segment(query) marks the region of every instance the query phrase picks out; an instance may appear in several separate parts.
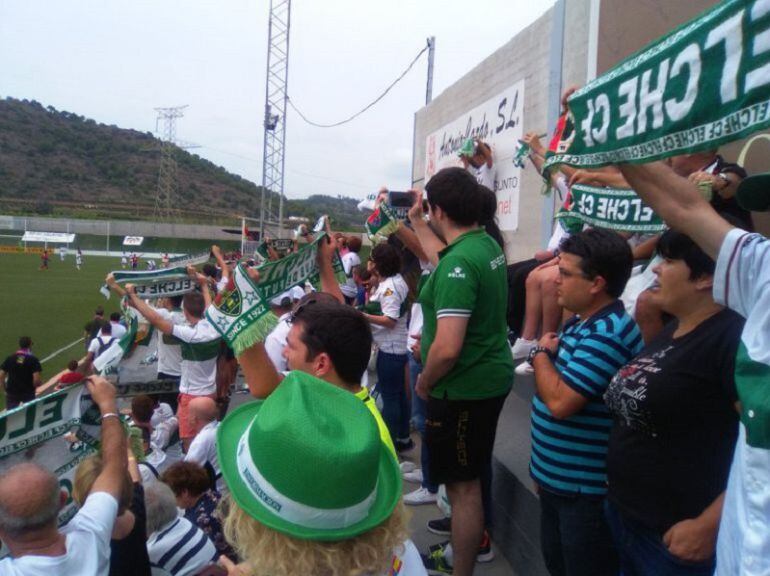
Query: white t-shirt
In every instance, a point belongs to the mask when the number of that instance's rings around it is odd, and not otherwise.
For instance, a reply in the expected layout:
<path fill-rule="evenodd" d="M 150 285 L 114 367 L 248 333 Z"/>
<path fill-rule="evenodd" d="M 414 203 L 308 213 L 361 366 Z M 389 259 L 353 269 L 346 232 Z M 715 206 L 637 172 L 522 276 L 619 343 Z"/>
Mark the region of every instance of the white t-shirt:
<path fill-rule="evenodd" d="M 206 425 L 193 439 L 184 460 L 187 462 L 194 462 L 204 467 L 208 464 L 213 470 L 216 481 L 216 488 L 221 494 L 226 488 L 218 462 L 216 446 L 216 435 L 218 424 L 216 420 Z"/>
<path fill-rule="evenodd" d="M 187 576 L 196 574 L 209 564 L 218 558 L 218 553 L 212 542 L 202 530 L 183 517 L 179 517 L 149 536 L 147 543 L 147 548 L 150 561 L 153 566 L 152 575 L 163 575 L 172 574 L 176 576 Z"/>
<path fill-rule="evenodd" d="M 736 385 L 742 408 L 741 422 L 723 507 L 716 552 L 717 559 L 716 576 L 767 576 L 770 572 L 770 531 L 767 526 L 770 515 L 770 441 L 767 431 L 770 426 L 770 239 L 734 228 L 725 238 L 719 252 L 714 279 L 713 293 L 716 301 L 734 310 L 746 318 L 736 359 Z"/>
<path fill-rule="evenodd" d="M 407 315 L 403 312 L 402 307 L 408 296 L 408 286 L 400 274 L 395 275 L 381 280 L 375 292 L 370 298 L 370 302 L 379 302 L 383 315 L 397 321 L 396 326 L 391 329 L 372 324 L 371 326 L 374 340 L 381 351 L 392 354 L 407 354 Z"/>
<path fill-rule="evenodd" d="M 291 328 L 289 320 L 291 313 L 286 313 L 279 317 L 278 323 L 265 339 L 265 349 L 276 370 L 282 373 L 288 371 L 287 361 L 283 356 L 283 351 L 286 346 L 288 334 Z"/>
<path fill-rule="evenodd" d="M 181 350 L 182 357 L 181 366 L 180 392 L 186 394 L 200 396 L 216 393 L 216 364 L 219 351 L 220 335 L 206 319 L 201 319 L 194 326 L 184 325 L 173 325 L 173 335 L 182 341 Z"/>
<path fill-rule="evenodd" d="M 355 298 L 357 295 L 357 286 L 352 276 L 352 269 L 356 266 L 360 266 L 361 262 L 359 255 L 354 252 L 348 252 L 341 257 L 341 261 L 346 277 L 346 282 L 340 285 L 340 289 L 345 297 L 350 298 Z"/>
<path fill-rule="evenodd" d="M 93 353 L 94 358 L 98 357 L 100 353 L 105 352 L 113 343 L 118 341 L 120 339 L 114 335 L 105 335 L 100 333 L 98 336 L 92 339 L 88 347 L 88 352 Z"/>
<path fill-rule="evenodd" d="M 66 554 L 57 557 L 31 555 L 18 558 L 7 558 L 0 560 L 0 573 L 4 576 L 52 576 L 56 575 L 101 576 L 108 574 L 110 557 L 110 539 L 118 508 L 118 502 L 112 495 L 102 492 L 89 494 L 83 506 L 66 526 L 59 530 L 66 537 Z"/>
<path fill-rule="evenodd" d="M 403 550 L 397 550 L 393 558 L 392 564 L 387 574 L 389 576 L 425 576 L 427 573 L 418 551 L 412 540 L 408 539 L 403 543 Z"/>
<path fill-rule="evenodd" d="M 569 237 L 570 235 L 563 227 L 560 222 L 556 222 L 552 235 L 547 245 L 547 250 L 553 253 L 559 248 L 561 243 L 564 239 Z"/>
<path fill-rule="evenodd" d="M 157 336 L 157 351 L 158 355 L 157 372 L 172 376 L 180 376 L 182 356 L 180 343 L 175 340 L 173 336 L 160 333 Z M 168 321 L 175 325 L 185 325 L 185 320 L 184 313 L 180 310 L 176 310 L 170 311 L 164 308 L 153 308 L 163 319 Z"/>
<path fill-rule="evenodd" d="M 174 412 L 170 405 L 166 403 L 160 402 L 153 412 L 150 422 L 153 427 L 157 427 L 163 422 L 173 417 L 174 417 Z"/>
<path fill-rule="evenodd" d="M 112 336 L 120 339 L 127 332 L 127 328 L 121 324 L 117 322 L 111 322 L 112 332 Z"/>
<path fill-rule="evenodd" d="M 468 169 L 472 175 L 476 178 L 477 182 L 494 192 L 495 190 L 495 185 L 496 169 L 493 163 L 493 167 L 488 167 L 485 161 L 480 167 L 476 168 L 469 164 Z"/>

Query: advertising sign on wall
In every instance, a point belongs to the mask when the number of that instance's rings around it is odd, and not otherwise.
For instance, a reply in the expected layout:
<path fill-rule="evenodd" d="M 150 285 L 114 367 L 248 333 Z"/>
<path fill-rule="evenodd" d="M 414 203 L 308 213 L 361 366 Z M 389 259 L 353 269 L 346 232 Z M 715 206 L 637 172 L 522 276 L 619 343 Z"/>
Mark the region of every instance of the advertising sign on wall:
<path fill-rule="evenodd" d="M 491 146 L 494 163 L 494 187 L 498 203 L 497 216 L 500 229 L 506 231 L 515 231 L 518 227 L 519 196 L 520 184 L 520 168 L 514 165 L 513 158 L 523 133 L 524 79 L 516 84 L 459 117 L 428 136 L 426 142 L 425 182 L 443 167 L 462 166 L 458 153 L 467 139 L 472 138 L 478 139 Z"/>

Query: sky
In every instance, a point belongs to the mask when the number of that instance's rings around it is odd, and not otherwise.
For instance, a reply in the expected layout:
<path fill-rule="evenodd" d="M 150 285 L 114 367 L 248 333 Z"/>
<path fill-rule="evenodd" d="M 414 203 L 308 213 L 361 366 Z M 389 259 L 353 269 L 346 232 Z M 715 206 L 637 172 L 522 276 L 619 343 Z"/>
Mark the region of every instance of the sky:
<path fill-rule="evenodd" d="M 262 153 L 269 0 L 0 0 L 0 97 L 31 99 L 111 125 L 157 134 L 155 108 L 188 105 L 177 125 L 177 139 L 199 146 L 189 150 L 259 185 L 262 179 Z M 296 0 L 292 2 L 288 92 L 295 105 L 313 121 L 330 124 L 350 116 L 379 95 L 404 69 L 425 44 L 428 36 L 436 37 L 433 93 L 435 97 L 550 8 L 552 0 L 477 0 L 471 3 L 454 0 Z M 407 75 L 381 102 L 350 124 L 325 130 L 305 124 L 291 108 L 286 119 L 285 194 L 292 199 L 317 194 L 363 198 L 383 184 L 396 191 L 410 186 L 414 113 L 424 105 L 427 70 L 427 52 Z"/>

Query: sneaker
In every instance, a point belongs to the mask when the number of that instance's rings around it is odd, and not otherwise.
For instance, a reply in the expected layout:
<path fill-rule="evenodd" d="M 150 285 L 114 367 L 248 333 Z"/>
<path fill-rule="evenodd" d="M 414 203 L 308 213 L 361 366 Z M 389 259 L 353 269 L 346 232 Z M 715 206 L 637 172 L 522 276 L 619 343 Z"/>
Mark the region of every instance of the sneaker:
<path fill-rule="evenodd" d="M 416 468 L 416 466 L 413 462 L 409 461 L 404 461 L 399 464 L 399 466 L 402 473 L 403 474 L 409 473 L 413 472 Z"/>
<path fill-rule="evenodd" d="M 487 563 L 492 561 L 496 557 L 491 547 L 491 542 L 487 530 L 484 530 L 483 538 L 478 550 L 476 560 L 477 563 Z M 440 551 L 444 557 L 451 556 L 451 554 L 447 554 L 447 550 L 451 545 L 450 541 L 445 541 L 438 544 L 429 546 L 429 555 L 437 551 Z"/>
<path fill-rule="evenodd" d="M 404 481 L 415 483 L 423 483 L 423 474 L 421 469 L 416 469 L 407 473 L 403 473 L 402 477 Z"/>
<path fill-rule="evenodd" d="M 448 563 L 443 554 L 443 550 L 437 550 L 439 551 L 432 552 L 427 555 L 421 555 L 422 560 L 428 574 L 431 575 L 438 575 L 453 574 L 453 567 Z"/>
<path fill-rule="evenodd" d="M 398 440 L 394 443 L 397 452 L 399 453 L 409 451 L 413 449 L 415 445 L 414 441 L 411 438 L 407 440 Z"/>
<path fill-rule="evenodd" d="M 529 340 L 521 338 L 517 338 L 514 344 L 511 349 L 513 360 L 519 360 L 526 359 L 532 349 L 537 346 L 538 343 L 537 340 Z"/>
<path fill-rule="evenodd" d="M 479 545 L 479 549 L 477 553 L 476 562 L 479 563 L 487 563 L 492 561 L 495 557 L 494 553 L 491 546 L 491 541 L 488 533 L 485 528 L 481 544 Z"/>
<path fill-rule="evenodd" d="M 427 488 L 421 487 L 403 496 L 404 505 L 418 505 L 435 503 L 437 500 L 437 493 L 431 493 Z"/>
<path fill-rule="evenodd" d="M 515 374 L 521 376 L 531 375 L 534 374 L 534 370 L 533 365 L 526 361 L 517 366 L 515 369 Z"/>
<path fill-rule="evenodd" d="M 431 532 L 438 535 L 443 535 L 447 536 L 451 535 L 451 517 L 441 517 L 443 518 L 428 521 L 427 525 L 427 529 Z"/>

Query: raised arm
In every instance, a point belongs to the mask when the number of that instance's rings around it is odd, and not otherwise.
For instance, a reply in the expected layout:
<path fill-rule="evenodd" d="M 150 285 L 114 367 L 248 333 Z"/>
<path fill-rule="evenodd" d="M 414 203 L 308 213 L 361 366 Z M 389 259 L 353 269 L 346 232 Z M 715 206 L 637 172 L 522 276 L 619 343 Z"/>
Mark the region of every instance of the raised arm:
<path fill-rule="evenodd" d="M 336 247 L 333 241 L 328 216 L 325 220 L 326 237 L 318 244 L 317 261 L 321 286 L 321 291 L 330 294 L 338 301 L 344 304 L 345 300 L 334 272 L 333 265 L 333 259 L 336 254 Z"/>
<path fill-rule="evenodd" d="M 728 232 L 734 227 L 719 216 L 706 200 L 701 195 L 695 185 L 684 178 L 679 176 L 669 167 L 660 161 L 643 165 L 629 164 L 620 164 L 619 168 L 630 185 L 645 202 L 671 227 L 684 233 L 693 239 L 707 254 L 716 260 L 721 245 Z"/>
<path fill-rule="evenodd" d="M 106 492 L 120 500 L 127 467 L 127 444 L 123 426 L 119 417 L 115 398 L 116 394 L 115 389 L 109 381 L 102 377 L 92 376 L 86 380 L 86 385 L 94 401 L 99 408 L 102 417 L 101 436 L 101 446 L 103 466 L 101 472 L 94 482 L 91 493 L 100 492 Z"/>
<path fill-rule="evenodd" d="M 276 370 L 265 349 L 264 343 L 260 342 L 246 349 L 237 359 L 243 370 L 244 378 L 252 396 L 262 399 L 266 398 L 279 385 L 284 377 Z"/>
<path fill-rule="evenodd" d="M 426 260 L 430 262 L 435 266 L 438 264 L 439 256 L 439 252 L 445 248 L 446 244 L 437 236 L 424 219 L 423 204 L 423 196 L 422 192 L 415 190 L 411 190 L 415 197 L 415 201 L 407 214 L 424 253 Z"/>
<path fill-rule="evenodd" d="M 119 285 L 115 279 L 114 275 L 111 273 L 106 276 L 105 281 L 111 291 L 115 292 L 118 296 L 122 298 L 127 292 Z"/>
<path fill-rule="evenodd" d="M 403 222 L 399 222 L 395 235 L 399 238 L 406 248 L 414 254 L 420 261 L 427 262 L 428 258 L 414 230 L 406 226 Z"/>
<path fill-rule="evenodd" d="M 229 278 L 230 274 L 230 270 L 228 265 L 223 256 L 220 247 L 217 245 L 212 245 L 211 251 L 216 261 L 222 272 L 222 278 Z"/>
<path fill-rule="evenodd" d="M 125 289 L 128 296 L 130 305 L 133 307 L 156 328 L 164 334 L 169 335 L 173 334 L 173 323 L 162 316 L 148 304 L 137 296 L 134 284 L 126 284 Z"/>

